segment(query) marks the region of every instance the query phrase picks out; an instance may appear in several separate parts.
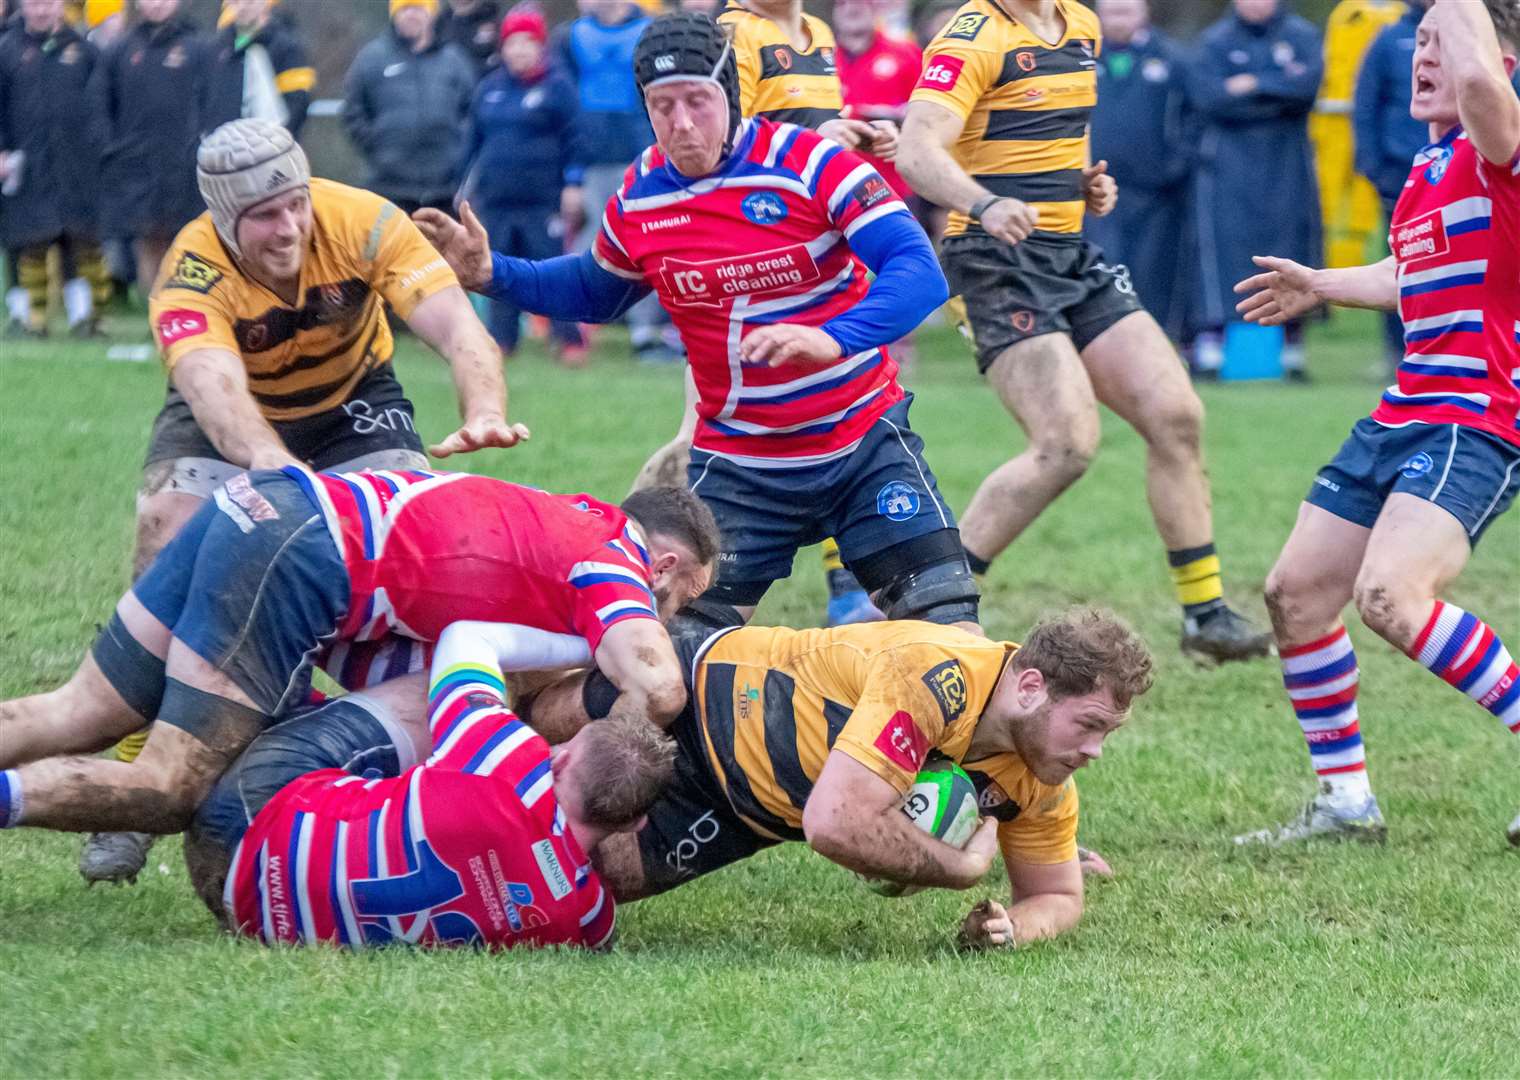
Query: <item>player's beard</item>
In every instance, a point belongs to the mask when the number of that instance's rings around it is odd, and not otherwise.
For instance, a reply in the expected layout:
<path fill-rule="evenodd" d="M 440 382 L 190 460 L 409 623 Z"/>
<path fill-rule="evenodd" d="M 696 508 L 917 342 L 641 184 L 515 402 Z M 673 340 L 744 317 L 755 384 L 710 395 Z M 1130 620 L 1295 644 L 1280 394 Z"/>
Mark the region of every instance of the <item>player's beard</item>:
<path fill-rule="evenodd" d="M 1015 721 L 1011 732 L 1015 750 L 1038 780 L 1046 784 L 1060 784 L 1070 777 L 1073 771 L 1071 765 L 1055 756 L 1050 747 L 1050 731 L 1053 712 L 1053 702 L 1048 700 L 1034 713 Z"/>

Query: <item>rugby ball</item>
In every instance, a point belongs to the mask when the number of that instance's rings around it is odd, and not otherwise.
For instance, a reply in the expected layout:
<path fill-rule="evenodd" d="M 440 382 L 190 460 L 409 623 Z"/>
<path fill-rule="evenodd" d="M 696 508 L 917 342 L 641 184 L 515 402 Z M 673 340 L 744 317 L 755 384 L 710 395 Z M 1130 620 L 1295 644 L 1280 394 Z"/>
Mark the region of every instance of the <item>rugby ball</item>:
<path fill-rule="evenodd" d="M 963 848 L 975 832 L 980 818 L 977 795 L 974 785 L 964 770 L 948 757 L 931 754 L 904 799 L 902 811 L 917 828 L 957 848 Z M 871 890 L 886 897 L 902 897 L 921 891 L 922 887 L 874 878 L 862 877 Z"/>

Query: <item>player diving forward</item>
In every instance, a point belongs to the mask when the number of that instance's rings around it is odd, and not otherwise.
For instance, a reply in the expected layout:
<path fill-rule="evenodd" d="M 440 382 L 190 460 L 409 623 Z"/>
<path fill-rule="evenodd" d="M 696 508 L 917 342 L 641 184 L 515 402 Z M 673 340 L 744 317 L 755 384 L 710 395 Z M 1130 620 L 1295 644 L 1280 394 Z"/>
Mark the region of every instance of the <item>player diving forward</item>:
<path fill-rule="evenodd" d="M 940 255 L 950 285 L 963 301 L 979 368 L 1028 434 L 1028 448 L 984 479 L 963 518 L 963 533 L 973 569 L 981 572 L 1085 471 L 1099 444 L 1099 401 L 1133 426 L 1146 442 L 1147 495 L 1183 612 L 1183 651 L 1220 662 L 1267 655 L 1271 640 L 1224 601 L 1201 446 L 1203 409 L 1171 344 L 1137 299 L 1125 268 L 1107 264 L 1081 233 L 1084 210 L 1105 215 L 1118 194 L 1102 163 L 1089 167 L 1088 116 L 1096 100 L 1096 55 L 1101 46 L 1098 18 L 1076 0 L 969 0 L 926 49 L 925 68 L 908 106 L 898 153 L 898 168 L 917 193 L 952 211 Z"/>
<path fill-rule="evenodd" d="M 1520 736 L 1520 671 L 1491 626 L 1439 596 L 1459 574 L 1484 531 L 1508 508 L 1520 487 L 1520 102 L 1510 82 L 1520 41 L 1520 7 L 1512 0 L 1436 0 L 1419 23 L 1413 57 L 1411 115 L 1429 124 L 1431 143 L 1418 153 L 1390 222 L 1391 256 L 1373 266 L 1315 271 L 1283 259 L 1256 257 L 1265 271 L 1235 286 L 1250 295 L 1238 305 L 1247 319 L 1275 326 L 1326 303 L 1400 311 L 1407 350 L 1396 378 L 1370 416 L 1358 422 L 1335 458 L 1317 476 L 1266 586 L 1289 698 L 1302 726 L 1318 781 L 1317 792 L 1300 818 L 1282 827 L 1238 837 L 1237 841 L 1279 843 L 1321 836 L 1382 841 L 1386 827 L 1368 780 L 1357 709 L 1358 667 L 1341 612 L 1352 601 L 1368 628 L 1488 710 L 1507 730 Z M 1519 815 L 1508 827 L 1509 842 L 1520 845 Z"/>
<path fill-rule="evenodd" d="M 485 477 L 418 470 L 319 475 L 294 467 L 234 477 L 198 512 L 125 596 L 71 681 L 55 691 L 0 704 L 0 827 L 23 825 L 66 830 L 106 829 L 168 834 L 182 830 L 214 781 L 260 731 L 306 700 L 312 660 L 324 644 L 378 640 L 391 633 L 428 643 L 455 620 L 514 621 L 585 638 L 597 661 L 632 697 L 629 711 L 665 723 L 682 707 L 686 694 L 670 641 L 660 621 L 708 586 L 717 549 L 716 527 L 701 501 L 679 488 L 653 488 L 630 495 L 622 510 L 583 495 L 556 496 Z M 93 752 L 153 719 L 157 720 L 138 763 L 52 755 Z"/>
<path fill-rule="evenodd" d="M 671 775 L 673 742 L 645 719 L 626 716 L 587 727 L 554 749 L 506 707 L 502 665 L 536 669 L 586 663 L 590 655 L 585 639 L 520 627 L 460 621 L 441 634 L 432 667 L 425 760 L 359 704 L 343 697 L 261 734 L 200 807 L 186 839 L 186 861 L 196 890 L 228 929 L 272 943 L 328 943 L 355 947 L 386 944 L 511 946 L 565 944 L 603 950 L 612 944 L 615 905 L 589 860 L 604 836 L 634 828 Z"/>
<path fill-rule="evenodd" d="M 439 212 L 419 211 L 417 222 L 469 287 L 538 313 L 582 321 L 608 321 L 652 288 L 675 319 L 687 348 L 699 416 L 688 471 L 689 486 L 712 508 L 723 537 L 718 583 L 697 602 L 716 627 L 747 619 L 773 581 L 788 575 L 798 546 L 835 536 L 846 563 L 891 617 L 976 625 L 977 595 L 954 522 L 907 420 L 909 403 L 887 348 L 945 300 L 945 286 L 926 236 L 885 181 L 861 159 L 803 127 L 740 117 L 737 68 L 727 36 L 706 16 L 686 14 L 657 18 L 640 38 L 634 67 L 658 142 L 630 167 L 621 190 L 609 201 L 593 252 L 535 263 L 490 254 L 487 236 L 469 212 L 462 226 Z"/>
<path fill-rule="evenodd" d="M 1018 645 L 918 621 L 879 622 L 812 631 L 748 626 L 710 633 L 693 619 L 676 619 L 671 630 L 690 695 L 670 730 L 677 740 L 675 779 L 650 809 L 642 829 L 606 839 L 597 855 L 597 869 L 620 902 L 661 893 L 784 840 L 804 840 L 817 852 L 852 871 L 908 884 L 963 889 L 978 886 L 1000 846 L 1015 901 L 1006 908 L 993 900 L 977 905 L 963 926 L 963 940 L 976 945 L 1018 944 L 1071 930 L 1083 911 L 1083 876 L 1077 847 L 1078 797 L 1072 773 L 1101 755 L 1104 739 L 1124 722 L 1134 699 L 1150 688 L 1152 661 L 1143 643 L 1120 622 L 1088 611 L 1041 623 Z M 963 851 L 923 834 L 900 813 L 901 802 L 931 749 L 960 762 L 975 782 L 985 821 Z M 615 710 L 618 693 L 595 669 L 548 687 L 523 712 L 552 742 L 568 738 L 590 720 Z"/>

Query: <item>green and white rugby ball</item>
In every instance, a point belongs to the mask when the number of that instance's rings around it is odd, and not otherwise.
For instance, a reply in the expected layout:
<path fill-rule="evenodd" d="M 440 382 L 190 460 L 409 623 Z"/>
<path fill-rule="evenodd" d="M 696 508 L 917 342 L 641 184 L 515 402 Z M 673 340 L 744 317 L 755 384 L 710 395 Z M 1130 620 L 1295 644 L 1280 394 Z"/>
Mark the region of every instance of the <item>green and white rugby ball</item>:
<path fill-rule="evenodd" d="M 933 754 L 925 764 L 905 797 L 902 811 L 917 828 L 957 848 L 963 848 L 975 832 L 980 818 L 977 795 L 974 784 L 964 770 L 949 758 Z M 921 891 L 921 887 L 873 878 L 862 877 L 870 889 L 883 896 L 902 897 Z"/>

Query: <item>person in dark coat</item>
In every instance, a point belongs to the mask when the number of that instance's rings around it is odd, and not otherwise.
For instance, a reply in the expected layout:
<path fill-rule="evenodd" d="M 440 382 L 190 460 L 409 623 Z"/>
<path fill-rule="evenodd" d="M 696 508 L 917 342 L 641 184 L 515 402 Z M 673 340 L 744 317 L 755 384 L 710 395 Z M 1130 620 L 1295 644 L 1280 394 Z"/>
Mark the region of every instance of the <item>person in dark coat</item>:
<path fill-rule="evenodd" d="M 526 12 L 509 15 L 501 25 L 501 64 L 484 77 L 475 94 L 461 175 L 472 203 L 492 239 L 495 251 L 537 261 L 564 253 L 565 238 L 558 212 L 566 171 L 570 167 L 578 105 L 578 90 L 564 74 L 546 65 L 546 26 L 541 15 Z M 488 326 L 506 355 L 515 352 L 519 338 L 520 311 L 505 302 L 492 301 Z M 552 322 L 552 347 L 563 364 L 578 365 L 587 353 L 579 326 L 573 322 Z"/>
<path fill-rule="evenodd" d="M 1113 212 L 1105 217 L 1089 217 L 1084 224 L 1085 235 L 1102 249 L 1107 263 L 1128 265 L 1139 298 L 1174 342 L 1184 338 L 1190 280 L 1186 272 L 1192 260 L 1180 251 L 1187 228 L 1188 182 L 1191 175 L 1191 152 L 1186 139 L 1186 60 L 1179 45 L 1151 26 L 1148 0 L 1097 0 L 1104 41 L 1099 63 L 1097 104 L 1090 118 L 1093 160 L 1106 160 L 1121 193 Z"/>
<path fill-rule="evenodd" d="M 178 230 L 204 210 L 195 179 L 195 153 L 201 128 L 201 106 L 213 43 L 180 14 L 181 0 L 135 0 L 138 21 L 104 53 L 95 78 L 96 105 L 104 127 L 101 218 L 103 235 L 134 240 L 137 284 L 146 298 L 160 263 Z"/>
<path fill-rule="evenodd" d="M 1315 101 L 1323 69 L 1322 41 L 1314 27 L 1276 0 L 1233 0 L 1233 10 L 1206 29 L 1195 47 L 1188 84 L 1191 103 L 1201 117 L 1194 203 L 1199 249 L 1198 321 L 1201 329 L 1194 361 L 1200 375 L 1216 374 L 1222 363 L 1222 333 L 1226 322 L 1234 317 L 1233 283 L 1257 272 L 1250 256 L 1268 250 L 1307 265 L 1320 265 L 1321 219 L 1307 119 Z M 1289 378 L 1303 378 L 1301 326 L 1290 325 L 1282 362 Z"/>
<path fill-rule="evenodd" d="M 443 42 L 453 44 L 472 58 L 480 75 L 499 63 L 498 47 L 501 10 L 496 0 L 445 0 L 435 25 L 436 37 Z"/>
<path fill-rule="evenodd" d="M 437 0 L 390 0 L 392 28 L 360 49 L 347 75 L 342 119 L 348 134 L 368 164 L 367 186 L 409 214 L 424 206 L 451 210 L 476 78 L 472 60 L 453 45 L 440 42 L 432 32 Z"/>
<path fill-rule="evenodd" d="M 23 26 L 0 39 L 0 193 L 5 246 L 17 251 L 17 279 L 28 298 L 22 330 L 38 336 L 46 334 L 47 258 L 51 246 L 60 245 L 64 271 L 63 299 L 71 331 L 80 336 L 96 335 L 96 306 L 109 300 L 110 284 L 98 240 L 97 197 L 101 150 L 100 125 L 87 88 L 100 56 L 64 19 L 64 0 L 30 0 L 23 9 Z"/>
<path fill-rule="evenodd" d="M 281 124 L 298 138 L 305 121 L 316 79 L 302 38 L 291 18 L 271 13 L 271 0 L 229 0 L 227 7 L 233 20 L 218 31 L 212 55 L 202 127 L 203 134 L 235 118 L 258 118 Z"/>

